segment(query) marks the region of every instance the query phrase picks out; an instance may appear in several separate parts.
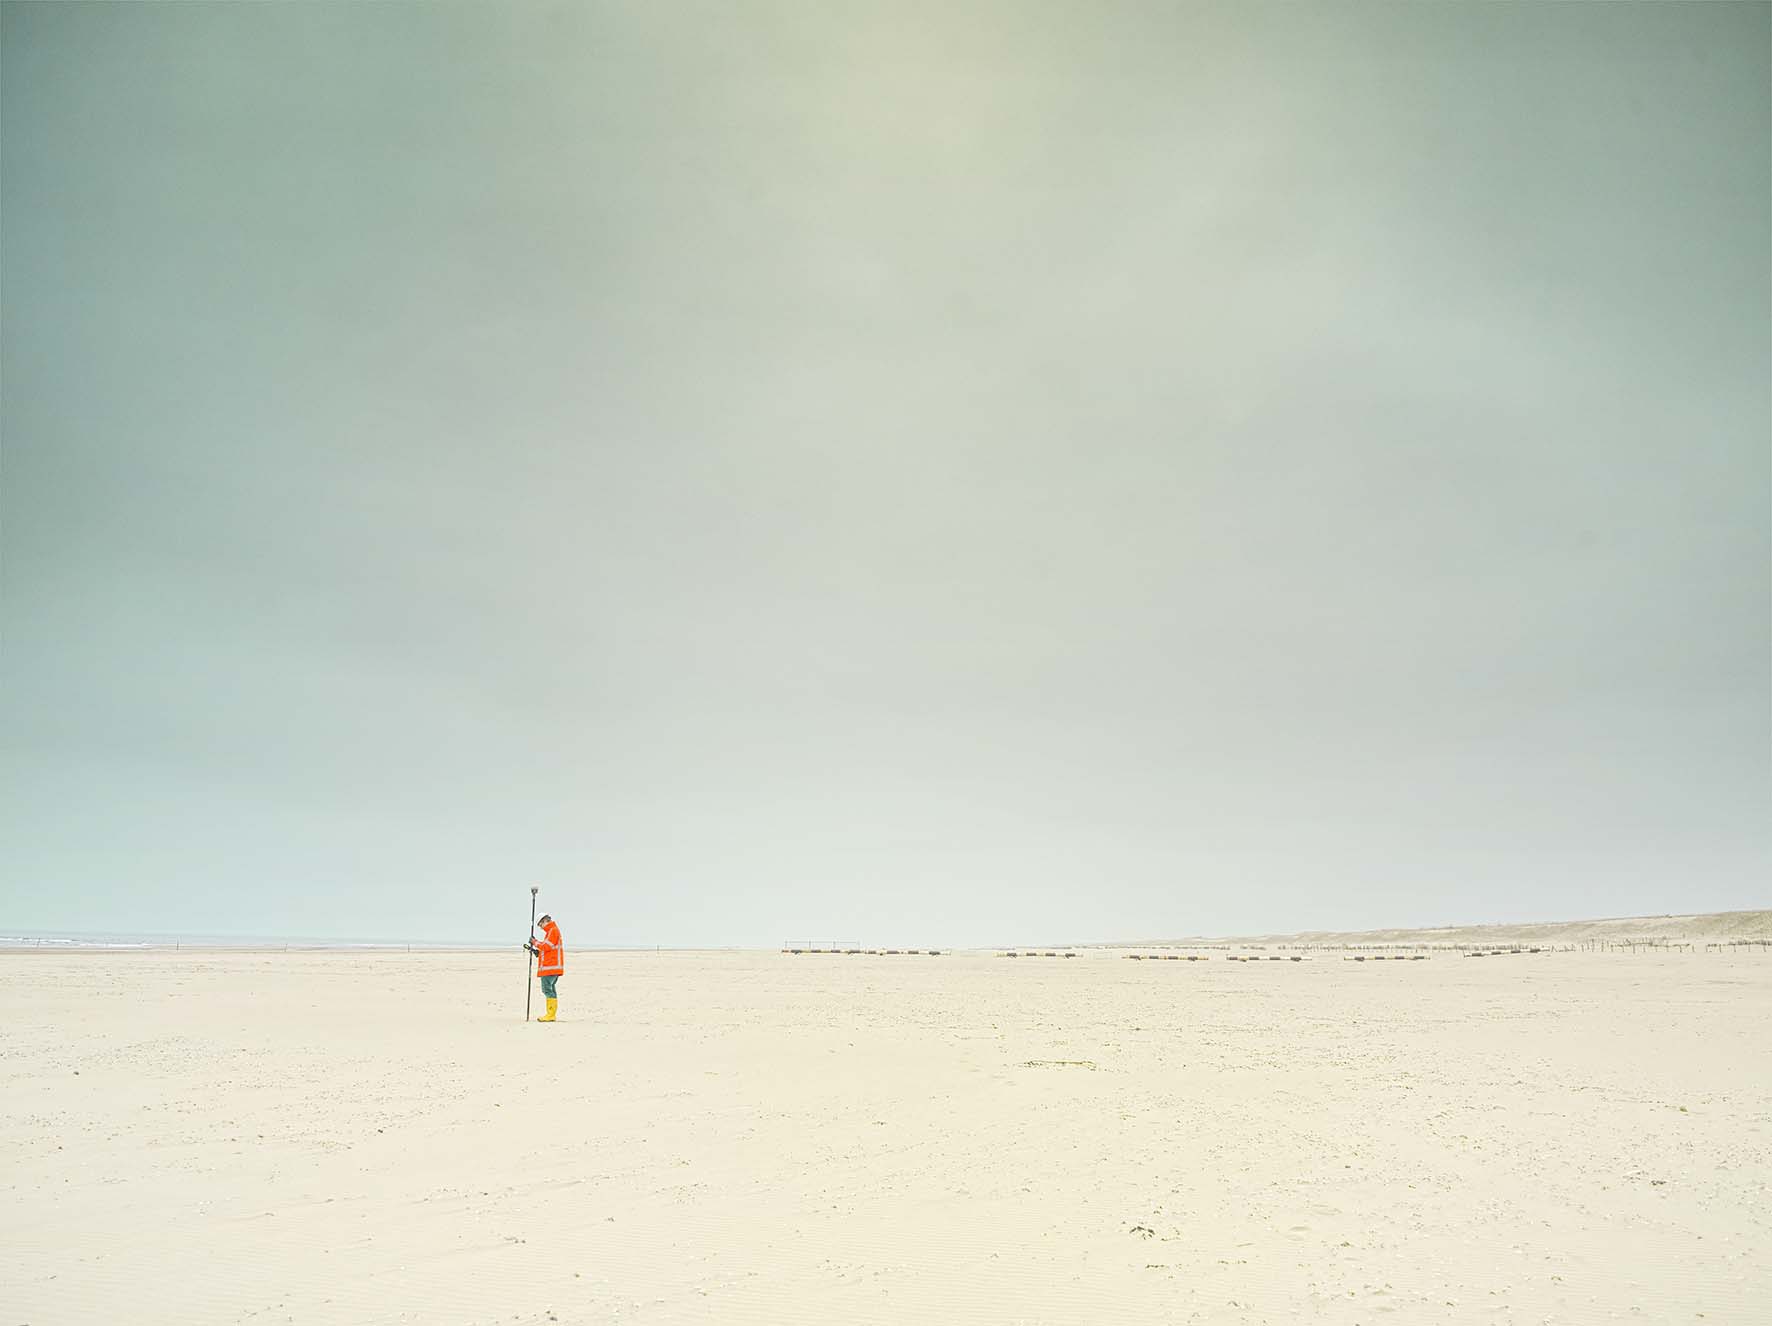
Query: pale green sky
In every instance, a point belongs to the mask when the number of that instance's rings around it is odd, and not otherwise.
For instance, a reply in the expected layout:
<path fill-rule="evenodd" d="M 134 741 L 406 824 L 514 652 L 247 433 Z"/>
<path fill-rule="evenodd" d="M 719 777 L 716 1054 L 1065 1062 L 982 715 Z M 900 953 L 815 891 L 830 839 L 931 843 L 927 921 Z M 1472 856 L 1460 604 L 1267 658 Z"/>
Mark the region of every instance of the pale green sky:
<path fill-rule="evenodd" d="M 3 823 L 0 926 L 484 938 L 523 924 L 531 882 L 579 943 L 772 943 L 792 934 L 958 943 L 1704 910 L 1772 904 L 1772 7 L 1755 5 L 96 5 L 3 5 Z"/>

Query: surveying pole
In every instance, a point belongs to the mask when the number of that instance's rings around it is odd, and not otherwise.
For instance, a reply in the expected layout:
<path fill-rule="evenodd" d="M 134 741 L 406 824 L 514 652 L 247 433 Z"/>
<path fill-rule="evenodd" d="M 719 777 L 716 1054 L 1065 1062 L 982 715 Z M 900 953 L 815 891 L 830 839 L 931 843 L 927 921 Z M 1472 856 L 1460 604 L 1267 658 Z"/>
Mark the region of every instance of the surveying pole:
<path fill-rule="evenodd" d="M 529 930 L 529 941 L 526 945 L 526 985 L 525 1022 L 530 1021 L 531 1015 L 533 988 L 533 973 L 535 952 L 534 945 L 534 936 L 538 886 L 532 886 L 530 890 L 532 901 L 531 920 Z"/>

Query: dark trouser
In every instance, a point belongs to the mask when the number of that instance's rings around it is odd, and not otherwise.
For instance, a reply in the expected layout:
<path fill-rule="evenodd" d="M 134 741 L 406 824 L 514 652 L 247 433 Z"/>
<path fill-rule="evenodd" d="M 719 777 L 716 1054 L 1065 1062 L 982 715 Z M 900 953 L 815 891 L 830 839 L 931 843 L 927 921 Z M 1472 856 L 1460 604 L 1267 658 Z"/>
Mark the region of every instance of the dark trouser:
<path fill-rule="evenodd" d="M 543 975 L 540 979 L 542 992 L 545 998 L 557 998 L 557 983 L 559 979 L 559 975 Z"/>

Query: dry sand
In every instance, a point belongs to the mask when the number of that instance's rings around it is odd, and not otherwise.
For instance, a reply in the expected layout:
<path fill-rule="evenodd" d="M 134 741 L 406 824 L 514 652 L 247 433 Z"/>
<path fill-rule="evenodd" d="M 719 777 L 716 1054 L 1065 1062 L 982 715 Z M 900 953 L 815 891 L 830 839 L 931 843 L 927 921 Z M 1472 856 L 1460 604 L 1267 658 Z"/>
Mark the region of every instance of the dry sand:
<path fill-rule="evenodd" d="M 1102 952 L 1072 960 L 747 954 L 576 955 L 562 984 L 563 1023 L 522 1023 L 522 954 L 0 954 L 0 1326 L 70 1323 L 1012 1322 L 1768 1322 L 1772 1309 L 1772 956 L 1575 954 L 1379 963 L 1130 962 Z"/>

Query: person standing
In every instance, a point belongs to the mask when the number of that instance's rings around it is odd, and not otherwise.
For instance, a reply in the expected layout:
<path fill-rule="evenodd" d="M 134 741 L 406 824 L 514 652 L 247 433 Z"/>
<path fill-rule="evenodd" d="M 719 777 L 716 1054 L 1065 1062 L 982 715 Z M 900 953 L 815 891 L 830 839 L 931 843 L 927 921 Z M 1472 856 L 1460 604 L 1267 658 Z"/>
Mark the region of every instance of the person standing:
<path fill-rule="evenodd" d="M 557 983 L 564 970 L 564 946 L 560 928 L 550 915 L 546 914 L 539 918 L 540 937 L 532 936 L 525 947 L 537 957 L 537 969 L 546 1003 L 546 1011 L 537 1021 L 554 1022 L 557 1016 Z"/>

